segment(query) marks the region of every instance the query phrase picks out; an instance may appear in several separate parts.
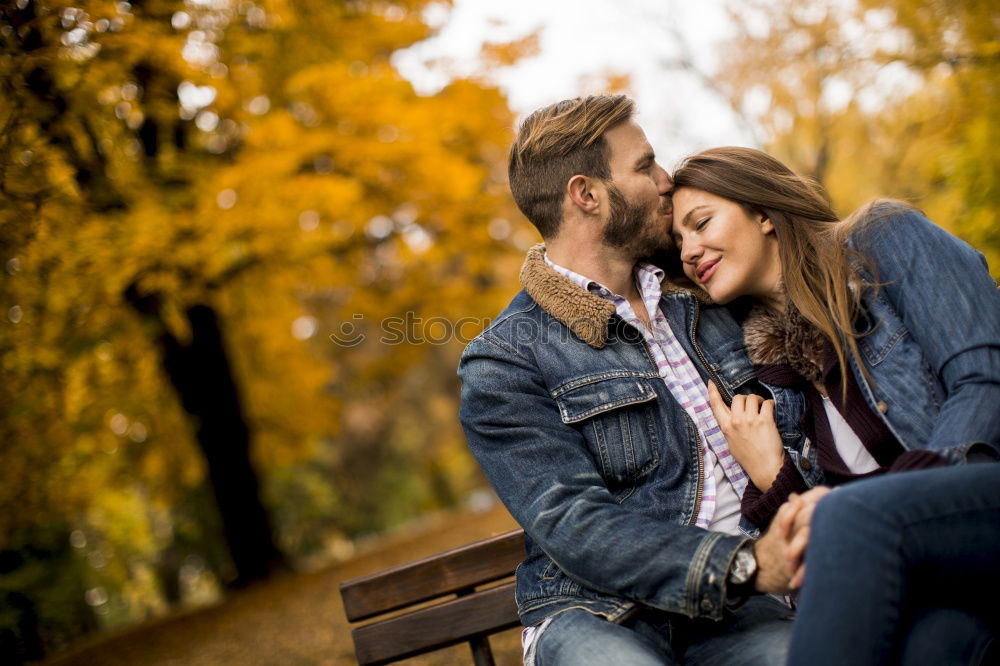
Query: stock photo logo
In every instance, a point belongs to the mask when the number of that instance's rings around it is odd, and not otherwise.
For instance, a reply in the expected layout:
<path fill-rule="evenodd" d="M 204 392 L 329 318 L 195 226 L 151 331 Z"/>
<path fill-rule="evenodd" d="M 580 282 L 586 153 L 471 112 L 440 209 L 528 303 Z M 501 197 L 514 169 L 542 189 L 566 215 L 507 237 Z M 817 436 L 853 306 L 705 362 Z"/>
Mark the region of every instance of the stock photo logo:
<path fill-rule="evenodd" d="M 476 337 L 480 332 L 490 324 L 490 319 L 468 317 L 453 320 L 440 316 L 425 318 L 408 311 L 404 316 L 385 317 L 377 322 L 377 328 L 364 314 L 354 313 L 350 320 L 342 321 L 334 332 L 329 335 L 329 339 L 335 344 L 342 347 L 355 347 L 371 339 L 382 345 L 397 345 L 401 344 L 418 345 L 426 344 L 441 345 L 455 342 L 466 344 Z"/>
<path fill-rule="evenodd" d="M 514 330 L 514 340 L 529 346 L 535 343 L 553 341 L 565 342 L 575 336 L 570 329 L 553 319 L 544 325 L 536 321 L 519 319 L 513 321 L 474 317 L 465 317 L 454 320 L 441 316 L 423 317 L 409 310 L 405 315 L 382 318 L 376 323 L 360 313 L 353 314 L 350 320 L 343 320 L 328 337 L 337 346 L 349 348 L 356 347 L 370 340 L 382 345 L 441 345 L 455 343 L 466 345 L 491 326 L 512 326 Z"/>

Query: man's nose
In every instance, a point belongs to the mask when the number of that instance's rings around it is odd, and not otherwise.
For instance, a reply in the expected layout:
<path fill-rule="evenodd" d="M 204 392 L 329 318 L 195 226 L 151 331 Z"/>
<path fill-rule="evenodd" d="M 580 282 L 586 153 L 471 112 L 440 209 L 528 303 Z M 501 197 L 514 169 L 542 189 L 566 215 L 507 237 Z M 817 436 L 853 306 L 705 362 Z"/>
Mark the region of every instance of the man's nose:
<path fill-rule="evenodd" d="M 657 182 L 658 190 L 661 195 L 667 195 L 673 190 L 673 179 L 667 171 L 658 165 L 657 164 L 658 172 L 658 178 Z"/>

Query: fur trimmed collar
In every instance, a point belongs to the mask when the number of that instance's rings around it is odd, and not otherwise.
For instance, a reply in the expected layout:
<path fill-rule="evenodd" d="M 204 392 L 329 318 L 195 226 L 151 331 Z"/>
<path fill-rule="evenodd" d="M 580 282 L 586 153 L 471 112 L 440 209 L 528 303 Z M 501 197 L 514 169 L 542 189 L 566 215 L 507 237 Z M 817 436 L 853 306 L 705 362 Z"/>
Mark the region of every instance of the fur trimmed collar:
<path fill-rule="evenodd" d="M 520 273 L 520 282 L 527 293 L 546 311 L 589 345 L 597 349 L 603 348 L 607 342 L 609 320 L 617 312 L 613 303 L 582 289 L 573 282 L 550 267 L 544 260 L 545 244 L 538 244 L 529 249 Z M 749 357 L 754 366 L 788 364 L 811 383 L 820 380 L 823 374 L 825 337 L 790 304 L 783 315 L 758 305 L 752 307 L 742 324 Z M 704 303 L 712 303 L 704 291 L 676 283 L 667 278 L 662 285 L 665 293 L 684 292 Z"/>
<path fill-rule="evenodd" d="M 787 364 L 808 381 L 813 382 L 819 381 L 823 375 L 825 352 L 825 338 L 794 306 L 789 303 L 784 314 L 780 314 L 759 305 L 752 307 L 743 324 L 744 337 L 750 361 L 756 366 Z"/>
<path fill-rule="evenodd" d="M 568 328 L 590 346 L 600 350 L 607 342 L 609 321 L 616 312 L 615 304 L 584 290 L 549 266 L 544 259 L 545 245 L 539 244 L 529 249 L 520 273 L 520 281 L 527 294 L 537 302 L 539 306 Z M 662 285 L 664 292 L 684 291 L 705 302 L 708 296 L 698 290 L 688 289 L 666 279 Z"/>

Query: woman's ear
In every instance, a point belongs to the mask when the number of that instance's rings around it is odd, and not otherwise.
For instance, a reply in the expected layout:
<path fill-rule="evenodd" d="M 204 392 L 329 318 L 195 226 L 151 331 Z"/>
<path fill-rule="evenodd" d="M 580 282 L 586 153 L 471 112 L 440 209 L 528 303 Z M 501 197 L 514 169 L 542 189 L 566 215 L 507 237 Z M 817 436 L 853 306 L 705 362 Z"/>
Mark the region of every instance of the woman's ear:
<path fill-rule="evenodd" d="M 770 219 L 766 215 L 760 214 L 759 224 L 760 224 L 762 233 L 766 235 L 774 232 L 774 226 Z"/>

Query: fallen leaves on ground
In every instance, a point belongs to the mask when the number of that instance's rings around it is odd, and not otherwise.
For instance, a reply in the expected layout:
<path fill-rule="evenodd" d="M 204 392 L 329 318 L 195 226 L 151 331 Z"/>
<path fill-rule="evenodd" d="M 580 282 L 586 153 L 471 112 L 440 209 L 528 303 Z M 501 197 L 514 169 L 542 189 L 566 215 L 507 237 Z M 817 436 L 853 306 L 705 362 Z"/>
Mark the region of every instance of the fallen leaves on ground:
<path fill-rule="evenodd" d="M 48 662 L 45 666 L 218 666 L 222 665 L 259 666 L 342 666 L 355 663 L 349 625 L 345 618 L 338 587 L 340 582 L 514 529 L 516 525 L 504 509 L 498 505 L 487 512 L 469 512 L 432 517 L 364 547 L 352 559 L 315 572 L 286 575 L 236 593 L 217 606 L 185 612 L 97 640 Z M 520 664 L 519 630 L 513 629 L 490 638 L 498 666 Z M 471 653 L 465 644 L 403 662 L 417 666 L 471 664 Z"/>

